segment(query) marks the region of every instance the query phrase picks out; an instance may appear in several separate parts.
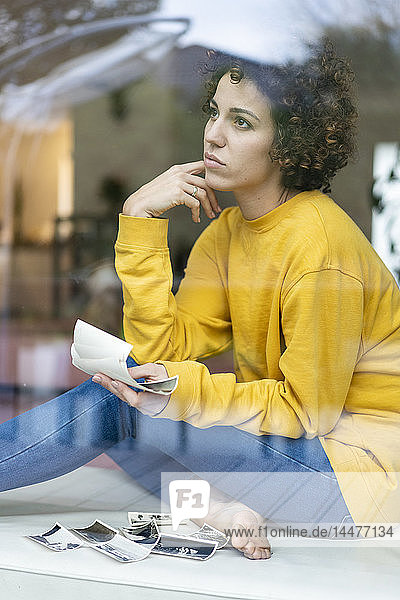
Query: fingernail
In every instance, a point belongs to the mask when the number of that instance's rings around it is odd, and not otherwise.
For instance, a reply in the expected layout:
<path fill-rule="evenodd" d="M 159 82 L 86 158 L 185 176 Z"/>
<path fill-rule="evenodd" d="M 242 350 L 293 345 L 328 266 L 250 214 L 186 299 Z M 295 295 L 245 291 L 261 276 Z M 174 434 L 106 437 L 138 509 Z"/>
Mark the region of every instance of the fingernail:
<path fill-rule="evenodd" d="M 116 381 L 112 381 L 111 384 L 113 387 L 118 388 L 119 388 L 119 383 Z"/>
<path fill-rule="evenodd" d="M 210 217 L 215 218 L 215 216 L 216 216 L 214 212 L 212 210 L 211 215 L 212 216 Z"/>
<path fill-rule="evenodd" d="M 222 212 L 222 209 L 219 205 L 217 208 L 218 212 Z"/>
<path fill-rule="evenodd" d="M 93 376 L 92 378 L 92 382 L 93 381 L 97 383 L 100 383 L 101 382 L 101 378 L 98 376 Z"/>

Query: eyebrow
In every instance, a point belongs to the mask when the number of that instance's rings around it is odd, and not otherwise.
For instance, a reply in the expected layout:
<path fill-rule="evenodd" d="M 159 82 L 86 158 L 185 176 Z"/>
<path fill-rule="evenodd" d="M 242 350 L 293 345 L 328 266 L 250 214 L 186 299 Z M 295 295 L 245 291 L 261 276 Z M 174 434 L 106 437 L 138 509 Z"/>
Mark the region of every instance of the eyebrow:
<path fill-rule="evenodd" d="M 229 112 L 234 113 L 242 113 L 247 114 L 253 117 L 258 121 L 260 121 L 260 120 L 255 114 L 248 110 L 243 108 L 233 107 L 229 109 Z M 214 104 L 218 109 L 218 105 L 217 103 L 214 99 L 210 99 L 210 105 L 211 103 Z"/>

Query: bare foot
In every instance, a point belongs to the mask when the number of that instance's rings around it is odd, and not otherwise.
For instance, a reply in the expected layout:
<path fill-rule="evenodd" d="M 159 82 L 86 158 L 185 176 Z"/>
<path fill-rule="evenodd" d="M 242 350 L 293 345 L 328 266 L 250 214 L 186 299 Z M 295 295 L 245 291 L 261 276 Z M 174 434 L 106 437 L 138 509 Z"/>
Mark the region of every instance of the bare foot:
<path fill-rule="evenodd" d="M 257 513 L 243 504 L 236 501 L 226 503 L 222 502 L 211 503 L 208 515 L 202 520 L 195 520 L 196 523 L 203 524 L 204 521 L 230 536 L 231 545 L 243 553 L 246 558 L 253 559 L 266 559 L 271 557 L 271 550 L 269 542 L 265 534 L 265 526 L 267 521 Z"/>

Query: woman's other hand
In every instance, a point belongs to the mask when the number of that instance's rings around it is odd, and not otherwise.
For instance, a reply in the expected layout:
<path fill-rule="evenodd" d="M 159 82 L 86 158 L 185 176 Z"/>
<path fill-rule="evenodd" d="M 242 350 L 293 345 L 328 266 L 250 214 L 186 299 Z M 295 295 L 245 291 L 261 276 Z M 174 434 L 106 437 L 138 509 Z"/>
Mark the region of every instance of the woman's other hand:
<path fill-rule="evenodd" d="M 95 383 L 100 384 L 119 398 L 131 406 L 136 408 L 145 415 L 153 416 L 162 411 L 169 401 L 170 396 L 163 395 L 149 392 L 136 392 L 129 386 L 122 382 L 113 380 L 108 376 L 102 373 L 96 373 L 92 379 Z M 145 378 L 147 382 L 162 380 L 168 377 L 166 369 L 162 364 L 148 363 L 127 369 L 133 379 Z"/>
<path fill-rule="evenodd" d="M 121 213 L 128 216 L 143 217 L 158 217 L 171 208 L 180 205 L 185 205 L 191 210 L 193 222 L 200 222 L 200 205 L 209 218 L 213 218 L 221 211 L 214 190 L 208 186 L 203 178 L 197 175 L 205 171 L 204 160 L 172 166 L 166 171 L 140 188 L 126 199 Z"/>

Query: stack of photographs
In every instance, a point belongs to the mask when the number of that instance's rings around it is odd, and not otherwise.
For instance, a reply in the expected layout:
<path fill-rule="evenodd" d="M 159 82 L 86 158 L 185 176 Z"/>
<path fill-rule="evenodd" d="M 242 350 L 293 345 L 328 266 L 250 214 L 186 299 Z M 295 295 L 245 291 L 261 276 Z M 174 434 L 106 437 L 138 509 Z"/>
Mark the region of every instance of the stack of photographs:
<path fill-rule="evenodd" d="M 224 534 L 208 525 L 204 525 L 201 529 L 189 535 L 184 535 L 161 533 L 157 542 L 152 549 L 152 553 L 171 556 L 175 556 L 195 559 L 200 560 L 205 560 L 211 557 L 217 549 L 224 547 L 229 541 Z M 148 538 L 154 540 L 158 531 L 158 527 L 154 519 L 150 523 L 146 522 L 142 524 L 142 527 L 138 524 L 120 528 L 123 534 L 129 539 L 136 542 Z"/>
<path fill-rule="evenodd" d="M 90 525 L 84 528 L 74 528 L 68 529 L 57 523 L 48 531 L 39 535 L 28 535 L 27 537 L 45 546 L 49 549 L 57 551 L 76 549 L 83 547 L 87 547 L 107 555 L 112 558 L 120 562 L 134 562 L 142 560 L 148 556 L 157 542 L 157 538 L 150 543 L 144 544 L 136 543 L 122 535 L 118 531 L 99 520 L 96 520 Z"/>
<path fill-rule="evenodd" d="M 129 516 L 130 526 L 116 529 L 97 519 L 87 527 L 69 529 L 57 522 L 50 530 L 41 534 L 33 535 L 27 535 L 26 537 L 45 546 L 50 550 L 59 551 L 78 549 L 84 547 L 91 548 L 108 556 L 120 562 L 135 562 L 148 557 L 150 553 L 200 560 L 204 561 L 213 556 L 216 550 L 225 547 L 229 540 L 223 533 L 209 525 L 205 524 L 200 529 L 189 535 L 160 533 L 159 523 L 167 524 L 169 518 L 168 514 L 134 513 L 141 515 L 136 521 Z"/>

